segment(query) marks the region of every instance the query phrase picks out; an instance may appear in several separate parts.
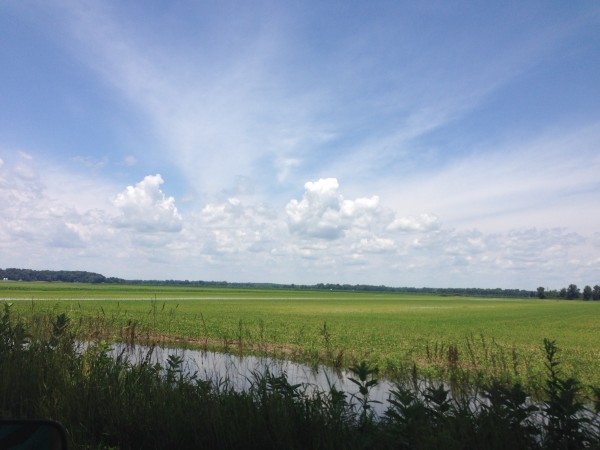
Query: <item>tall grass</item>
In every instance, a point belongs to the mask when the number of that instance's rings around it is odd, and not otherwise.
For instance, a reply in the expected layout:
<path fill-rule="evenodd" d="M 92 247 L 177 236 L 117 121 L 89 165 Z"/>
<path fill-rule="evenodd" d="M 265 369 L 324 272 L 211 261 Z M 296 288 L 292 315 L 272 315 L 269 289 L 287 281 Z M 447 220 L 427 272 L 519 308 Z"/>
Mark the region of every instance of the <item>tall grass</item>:
<path fill-rule="evenodd" d="M 0 418 L 50 418 L 63 423 L 69 432 L 72 448 L 262 448 L 319 449 L 410 448 L 440 448 L 483 449 L 510 448 L 571 449 L 600 447 L 599 414 L 600 398 L 584 398 L 578 381 L 562 374 L 557 345 L 546 339 L 542 353 L 546 361 L 545 399 L 537 404 L 520 384 L 507 384 L 501 380 L 480 386 L 466 385 L 453 393 L 442 383 L 423 383 L 415 367 L 412 379 L 398 384 L 390 395 L 390 405 L 382 417 L 376 417 L 371 408 L 370 389 L 378 382 L 376 369 L 364 362 L 353 367 L 353 379 L 359 390 L 355 401 L 347 394 L 334 389 L 308 392 L 303 385 L 291 385 L 284 374 L 276 376 L 268 372 L 253 374 L 248 390 L 235 391 L 226 380 L 219 382 L 201 379 L 186 369 L 182 357 L 171 356 L 163 366 L 152 362 L 150 352 L 134 364 L 123 352 L 114 356 L 107 341 L 97 340 L 85 346 L 78 343 L 75 325 L 65 313 L 37 319 L 35 330 L 28 328 L 22 318 L 12 312 L 9 304 L 4 304 L 0 316 Z"/>

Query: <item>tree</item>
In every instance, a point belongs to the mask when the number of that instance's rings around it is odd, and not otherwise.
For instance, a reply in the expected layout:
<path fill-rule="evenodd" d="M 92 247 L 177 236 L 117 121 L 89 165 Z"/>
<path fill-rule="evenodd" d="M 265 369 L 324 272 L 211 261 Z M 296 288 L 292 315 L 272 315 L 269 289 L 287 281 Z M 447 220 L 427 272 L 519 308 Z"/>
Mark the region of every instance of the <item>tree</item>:
<path fill-rule="evenodd" d="M 586 285 L 583 290 L 583 299 L 586 300 L 591 300 L 592 296 L 592 288 L 588 285 Z"/>
<path fill-rule="evenodd" d="M 593 289 L 592 298 L 594 300 L 600 300 L 600 285 L 595 285 Z"/>
<path fill-rule="evenodd" d="M 562 298 L 566 298 L 567 296 L 567 289 L 565 288 L 561 288 L 560 292 L 559 293 L 559 297 Z"/>
<path fill-rule="evenodd" d="M 537 290 L 537 294 L 539 299 L 544 299 L 546 298 L 545 289 L 544 287 L 538 287 Z"/>
<path fill-rule="evenodd" d="M 576 299 L 580 297 L 580 289 L 574 284 L 570 284 L 567 289 L 567 294 L 566 298 L 569 299 Z"/>

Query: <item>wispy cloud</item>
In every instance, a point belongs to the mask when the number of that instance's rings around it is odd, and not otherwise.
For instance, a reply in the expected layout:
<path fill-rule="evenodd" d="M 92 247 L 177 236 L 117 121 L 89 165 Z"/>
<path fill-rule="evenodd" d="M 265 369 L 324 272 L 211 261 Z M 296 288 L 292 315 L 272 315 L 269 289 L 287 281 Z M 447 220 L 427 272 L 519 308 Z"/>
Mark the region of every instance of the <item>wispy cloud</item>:
<path fill-rule="evenodd" d="M 265 24 L 240 40 L 236 21 L 219 20 L 222 36 L 217 42 L 200 42 L 199 57 L 169 52 L 162 48 L 150 47 L 136 39 L 110 9 L 93 4 L 69 3 L 64 10 L 76 40 L 74 51 L 79 57 L 150 119 L 155 135 L 162 141 L 158 146 L 164 148 L 173 156 L 171 160 L 199 192 L 220 190 L 228 186 L 237 175 L 247 175 L 259 159 L 273 156 L 275 165 L 281 168 L 279 177 L 283 180 L 297 160 L 293 155 L 308 137 L 313 141 L 317 128 L 311 127 L 303 132 L 307 104 L 295 93 L 282 86 L 277 78 L 277 63 L 286 49 L 279 46 L 280 40 L 278 27 Z M 224 54 L 216 55 L 228 35 L 236 43 Z"/>
<path fill-rule="evenodd" d="M 585 203 L 591 206 L 585 213 L 594 218 L 598 214 L 589 203 L 599 188 L 595 175 L 600 167 L 600 161 L 596 151 L 597 143 L 600 139 L 600 127 L 593 125 L 564 133 L 549 132 L 543 136 L 527 141 L 505 143 L 478 153 L 466 155 L 442 167 L 434 167 L 422 172 L 421 176 L 398 181 L 397 186 L 387 185 L 382 193 L 388 198 L 397 198 L 392 207 L 402 210 L 419 211 L 425 205 L 447 223 L 458 226 L 468 223 L 486 228 L 529 227 L 538 224 L 569 227 L 588 232 L 594 229 L 592 222 L 573 221 L 573 216 L 569 215 L 569 202 Z"/>

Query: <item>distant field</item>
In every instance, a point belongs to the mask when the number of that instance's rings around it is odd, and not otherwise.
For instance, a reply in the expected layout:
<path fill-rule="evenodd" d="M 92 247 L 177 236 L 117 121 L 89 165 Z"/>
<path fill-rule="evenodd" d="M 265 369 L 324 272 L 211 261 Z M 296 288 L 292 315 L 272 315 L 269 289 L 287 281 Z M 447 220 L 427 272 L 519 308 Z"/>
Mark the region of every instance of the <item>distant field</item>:
<path fill-rule="evenodd" d="M 0 300 L 14 300 L 12 308 L 29 317 L 50 311 L 54 313 L 67 312 L 78 329 L 87 335 L 139 340 L 144 338 L 167 340 L 218 350 L 274 354 L 312 363 L 322 362 L 343 367 L 360 360 L 368 360 L 389 376 L 409 373 L 414 362 L 422 373 L 443 377 L 456 368 L 519 379 L 528 384 L 535 384 L 543 370 L 543 338 L 555 339 L 561 351 L 564 371 L 577 376 L 585 383 L 600 385 L 600 302 L 454 297 L 381 293 L 287 290 L 273 290 L 89 284 L 0 282 Z"/>

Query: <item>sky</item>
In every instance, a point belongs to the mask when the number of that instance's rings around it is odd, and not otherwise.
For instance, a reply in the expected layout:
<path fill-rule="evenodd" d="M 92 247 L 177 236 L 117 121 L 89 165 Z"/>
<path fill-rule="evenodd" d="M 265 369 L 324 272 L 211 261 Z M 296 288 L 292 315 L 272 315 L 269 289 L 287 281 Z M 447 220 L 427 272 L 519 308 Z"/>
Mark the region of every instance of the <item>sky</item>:
<path fill-rule="evenodd" d="M 329 283 L 424 287 L 549 288 L 600 284 L 600 3 L 593 1 L 302 1 L 178 1 L 1 0 L 0 5 L 0 267 L 88 271 L 129 279 L 175 279 L 308 284 Z"/>

